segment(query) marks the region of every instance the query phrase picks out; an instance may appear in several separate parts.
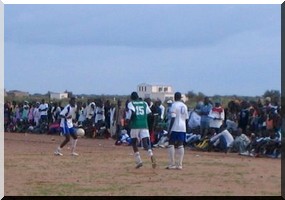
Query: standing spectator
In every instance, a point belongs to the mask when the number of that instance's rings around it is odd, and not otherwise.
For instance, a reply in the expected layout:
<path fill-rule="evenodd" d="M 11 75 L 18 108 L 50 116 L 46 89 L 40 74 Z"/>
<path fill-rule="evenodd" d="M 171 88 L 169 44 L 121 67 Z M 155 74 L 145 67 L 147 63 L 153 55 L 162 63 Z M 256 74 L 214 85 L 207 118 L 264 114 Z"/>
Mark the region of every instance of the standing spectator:
<path fill-rule="evenodd" d="M 238 102 L 232 100 L 228 103 L 228 107 L 226 115 L 227 115 L 226 123 L 226 127 L 228 131 L 232 133 L 232 132 L 237 131 L 238 125 L 238 120 L 239 106 Z"/>
<path fill-rule="evenodd" d="M 60 113 L 61 121 L 60 125 L 62 133 L 65 137 L 65 139 L 55 151 L 54 154 L 57 155 L 61 156 L 63 155 L 61 152 L 62 148 L 70 141 L 70 135 L 74 140 L 72 141 L 71 150 L 71 155 L 75 156 L 79 156 L 78 155 L 75 151 L 75 150 L 77 143 L 77 138 L 76 131 L 74 128 L 73 124 L 72 117 L 76 111 L 76 109 L 75 105 L 76 101 L 74 97 L 73 96 L 70 100 L 68 105 L 64 107 L 64 108 Z"/>
<path fill-rule="evenodd" d="M 88 99 L 88 103 L 87 101 L 88 104 L 86 114 L 86 119 L 88 122 L 93 121 L 95 117 L 95 113 L 96 105 L 94 102 L 90 102 L 92 101 Z"/>
<path fill-rule="evenodd" d="M 201 120 L 200 127 L 201 131 L 200 132 L 202 137 L 205 137 L 208 133 L 209 129 L 210 117 L 208 116 L 213 107 L 209 99 L 209 97 L 204 97 L 204 101 L 202 107 L 201 105 L 200 112 Z"/>
<path fill-rule="evenodd" d="M 110 119 L 111 113 L 111 107 L 110 100 L 106 100 L 108 101 L 105 101 L 104 106 L 105 122 L 107 131 L 108 130 L 110 130 L 111 124 L 111 117 Z"/>
<path fill-rule="evenodd" d="M 188 125 L 190 133 L 193 133 L 193 130 L 196 134 L 198 132 L 194 130 L 196 130 L 200 129 L 201 120 L 201 116 L 199 114 L 200 107 L 198 103 L 195 108 L 194 110 L 193 108 L 193 110 L 189 112 L 189 116 Z M 198 133 L 200 132 L 199 130 Z"/>
<path fill-rule="evenodd" d="M 142 143 L 144 147 L 148 152 L 148 154 L 151 158 L 152 166 L 154 168 L 156 167 L 156 163 L 149 141 L 150 137 L 148 127 L 147 119 L 147 115 L 151 113 L 151 111 L 147 103 L 139 99 L 137 92 L 132 92 L 131 97 L 131 102 L 129 102 L 127 106 L 129 110 L 128 109 L 129 114 L 127 118 L 125 118 L 129 121 L 129 125 L 131 129 L 130 135 L 132 140 L 132 144 L 133 150 L 135 154 L 136 168 L 139 168 L 143 166 L 143 163 L 137 146 L 138 140 L 142 140 Z"/>
<path fill-rule="evenodd" d="M 130 135 L 130 131 L 131 131 L 129 124 L 129 120 L 126 120 L 131 118 L 131 116 L 132 112 L 129 110 L 128 105 L 130 102 L 129 98 L 125 103 L 124 114 L 123 122 L 124 126 L 124 130 L 125 129 L 127 130 L 127 134 Z"/>
<path fill-rule="evenodd" d="M 40 106 L 39 104 L 40 119 L 41 122 L 40 123 L 44 122 L 48 122 L 48 110 L 49 106 L 48 105 L 45 101 L 45 99 L 42 99 Z"/>
<path fill-rule="evenodd" d="M 223 124 L 225 117 L 225 113 L 223 108 L 222 107 L 220 102 L 216 100 L 215 105 L 212 109 L 209 114 L 210 120 L 209 127 L 212 129 L 214 129 L 216 134 L 220 132 L 220 129 Z"/>
<path fill-rule="evenodd" d="M 28 118 L 28 120 L 29 124 L 33 126 L 34 124 L 34 114 L 33 116 L 35 107 L 36 106 L 32 103 L 30 103 L 29 105 L 30 109 L 29 107 Z"/>
<path fill-rule="evenodd" d="M 241 128 L 243 133 L 245 133 L 247 129 L 247 127 L 249 123 L 249 106 L 247 102 L 246 101 L 242 101 L 241 104 L 241 110 L 239 114 L 238 127 Z"/>
<path fill-rule="evenodd" d="M 273 106 L 272 106 L 271 102 L 271 98 L 270 97 L 266 97 L 265 100 L 264 107 L 263 107 L 266 113 L 267 112 L 268 113 Z"/>
<path fill-rule="evenodd" d="M 38 127 L 39 126 L 40 116 L 39 105 L 41 104 L 38 102 L 37 101 L 33 112 L 35 126 Z"/>
<path fill-rule="evenodd" d="M 162 103 L 161 100 L 158 100 L 158 105 L 160 109 L 160 114 L 161 112 L 160 116 L 160 120 L 163 121 L 165 116 L 165 108 Z"/>
<path fill-rule="evenodd" d="M 61 111 L 61 109 L 57 102 L 54 102 L 51 110 L 52 120 L 53 123 L 58 121 L 60 119 L 59 116 L 59 115 Z"/>
<path fill-rule="evenodd" d="M 9 124 L 10 126 L 12 115 L 12 110 L 10 102 L 6 102 L 4 105 L 4 131 L 6 132 L 8 129 Z"/>
<path fill-rule="evenodd" d="M 86 104 L 84 101 L 80 107 L 78 106 L 79 117 L 78 118 L 78 124 L 79 126 L 84 124 L 84 123 L 86 119 L 86 112 L 85 114 L 86 108 Z"/>
<path fill-rule="evenodd" d="M 114 117 L 114 122 L 116 125 L 116 140 L 119 140 L 119 138 L 122 128 L 123 130 L 124 124 L 125 109 L 122 105 L 122 104 L 121 100 L 118 100 L 117 103 L 117 105 L 115 109 L 115 115 L 114 113 L 115 119 Z"/>
<path fill-rule="evenodd" d="M 267 121 L 267 125 L 268 125 L 267 129 L 272 129 L 276 132 L 281 131 L 282 120 L 280 115 L 281 114 L 277 113 L 276 109 L 272 107 L 269 111 Z"/>
<path fill-rule="evenodd" d="M 115 116 L 116 108 L 114 103 L 111 103 L 110 108 L 110 133 L 112 138 L 114 138 L 116 133 L 115 122 Z"/>
<path fill-rule="evenodd" d="M 150 98 L 147 98 L 146 101 L 149 106 L 151 110 L 150 116 L 149 114 L 148 117 L 148 123 L 150 136 L 151 144 L 152 146 L 155 142 L 155 130 L 159 121 L 160 121 L 161 112 L 159 106 L 159 102 L 157 101 L 154 103 L 152 103 Z"/>
<path fill-rule="evenodd" d="M 182 97 L 180 92 L 176 92 L 174 95 L 174 100 L 176 101 L 172 104 L 171 109 L 171 120 L 170 125 L 168 130 L 169 146 L 168 144 L 169 165 L 165 168 L 168 169 L 182 169 L 182 165 L 184 154 L 184 144 L 186 132 L 186 129 L 188 121 L 188 111 L 187 107 L 181 100 Z M 175 146 L 177 146 L 177 151 L 176 149 L 178 159 L 176 164 L 175 161 Z"/>
<path fill-rule="evenodd" d="M 28 116 L 30 107 L 29 106 L 29 102 L 28 101 L 24 101 L 22 113 L 22 116 L 21 117 L 24 123 L 26 124 L 28 121 Z"/>
<path fill-rule="evenodd" d="M 101 127 L 102 127 L 105 122 L 105 116 L 104 105 L 101 99 L 100 99 L 95 103 L 97 104 L 95 112 L 95 125 L 96 131 L 99 131 Z"/>
<path fill-rule="evenodd" d="M 166 111 L 165 120 L 164 120 L 167 124 L 167 131 L 168 129 L 170 124 L 171 118 L 171 112 L 170 111 L 172 103 L 173 103 L 172 100 L 168 100 L 167 102 L 167 106 Z"/>

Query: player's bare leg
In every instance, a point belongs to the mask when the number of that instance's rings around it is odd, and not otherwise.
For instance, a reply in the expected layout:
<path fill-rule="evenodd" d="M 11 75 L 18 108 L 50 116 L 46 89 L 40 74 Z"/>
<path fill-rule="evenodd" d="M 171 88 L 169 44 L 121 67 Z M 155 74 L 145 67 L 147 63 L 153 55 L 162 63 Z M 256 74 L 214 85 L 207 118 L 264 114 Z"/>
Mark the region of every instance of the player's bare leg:
<path fill-rule="evenodd" d="M 147 149 L 148 153 L 149 157 L 150 156 L 152 164 L 152 168 L 156 168 L 157 165 L 156 162 L 155 156 L 153 155 L 153 151 L 152 151 L 149 137 L 144 138 L 142 140 L 144 149 Z"/>
<path fill-rule="evenodd" d="M 138 141 L 137 138 L 132 138 L 132 145 L 134 153 L 136 163 L 136 167 L 134 168 L 138 168 L 137 169 L 143 166 L 143 165 L 140 155 L 139 150 L 138 152 L 137 141 Z"/>

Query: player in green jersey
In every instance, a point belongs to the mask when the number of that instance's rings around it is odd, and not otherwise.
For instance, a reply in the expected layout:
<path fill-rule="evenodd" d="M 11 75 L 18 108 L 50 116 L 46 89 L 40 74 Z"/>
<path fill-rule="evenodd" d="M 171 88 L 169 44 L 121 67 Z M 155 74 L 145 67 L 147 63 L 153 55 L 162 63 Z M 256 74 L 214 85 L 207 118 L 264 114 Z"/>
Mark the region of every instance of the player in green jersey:
<path fill-rule="evenodd" d="M 151 111 L 147 103 L 142 100 L 140 100 L 138 95 L 137 92 L 132 92 L 131 96 L 131 100 L 128 104 L 128 115 L 126 118 L 130 127 L 131 130 L 130 135 L 132 139 L 132 145 L 135 156 L 136 166 L 136 168 L 139 168 L 143 166 L 143 164 L 137 145 L 139 141 L 142 141 L 143 146 L 148 152 L 148 154 L 151 158 L 152 163 L 152 167 L 155 168 L 156 166 L 156 161 L 151 148 L 150 141 L 150 137 L 148 128 L 147 115 L 151 113 Z"/>

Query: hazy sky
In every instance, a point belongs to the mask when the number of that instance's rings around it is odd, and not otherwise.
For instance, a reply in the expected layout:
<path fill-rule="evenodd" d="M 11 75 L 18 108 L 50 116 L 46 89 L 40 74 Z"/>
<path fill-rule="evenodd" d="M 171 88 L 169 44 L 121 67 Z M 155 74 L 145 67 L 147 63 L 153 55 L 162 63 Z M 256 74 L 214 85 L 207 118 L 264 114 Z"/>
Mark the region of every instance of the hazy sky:
<path fill-rule="evenodd" d="M 281 5 L 152 5 L 11 5 L 4 6 L 4 41 L 5 54 L 4 67 L 4 86 L 6 90 L 20 90 L 32 93 L 61 92 L 65 90 L 71 91 L 76 94 L 130 94 L 141 83 L 173 85 L 174 91 L 188 92 L 187 91 L 201 92 L 207 95 L 262 95 L 267 90 L 281 90 Z"/>

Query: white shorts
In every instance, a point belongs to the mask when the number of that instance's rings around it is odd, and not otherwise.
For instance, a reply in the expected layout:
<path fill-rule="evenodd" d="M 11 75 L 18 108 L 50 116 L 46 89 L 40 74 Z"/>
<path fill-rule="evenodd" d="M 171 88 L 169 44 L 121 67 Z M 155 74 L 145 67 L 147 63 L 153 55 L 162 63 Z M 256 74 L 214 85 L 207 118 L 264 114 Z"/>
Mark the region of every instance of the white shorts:
<path fill-rule="evenodd" d="M 150 137 L 149 132 L 149 130 L 147 129 L 131 129 L 130 134 L 131 138 L 136 138 L 141 139 L 146 137 Z"/>

